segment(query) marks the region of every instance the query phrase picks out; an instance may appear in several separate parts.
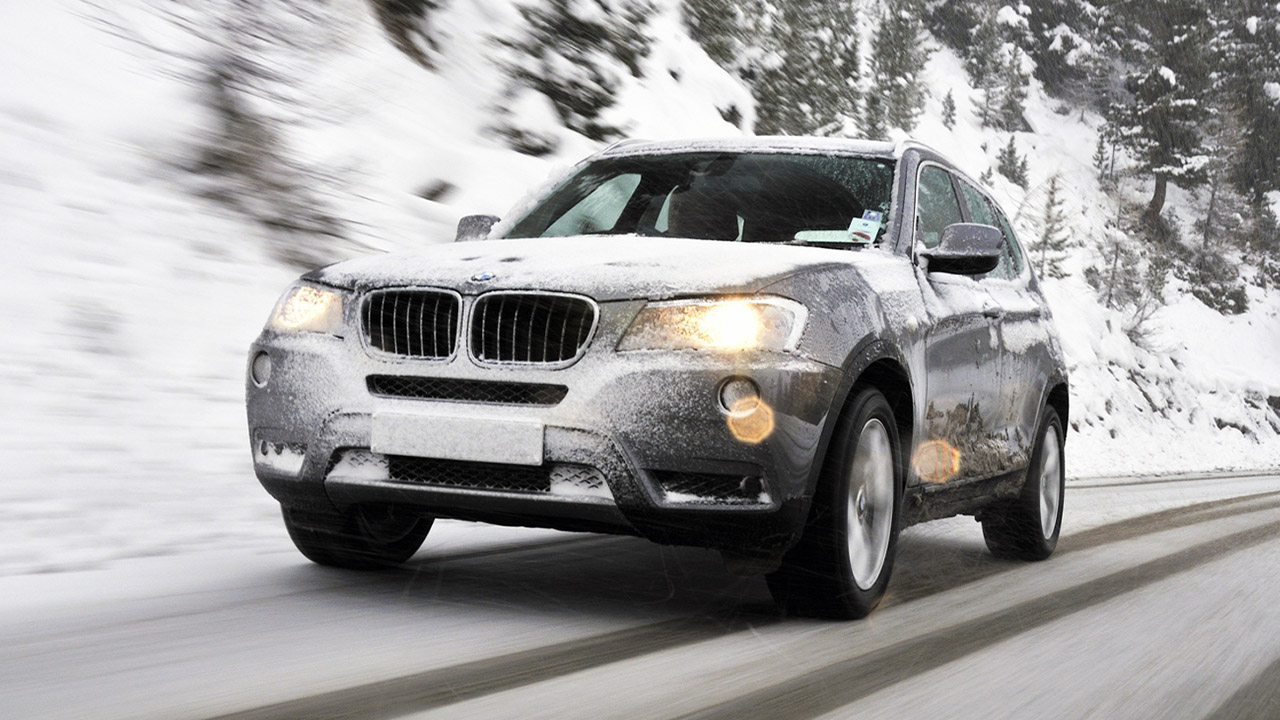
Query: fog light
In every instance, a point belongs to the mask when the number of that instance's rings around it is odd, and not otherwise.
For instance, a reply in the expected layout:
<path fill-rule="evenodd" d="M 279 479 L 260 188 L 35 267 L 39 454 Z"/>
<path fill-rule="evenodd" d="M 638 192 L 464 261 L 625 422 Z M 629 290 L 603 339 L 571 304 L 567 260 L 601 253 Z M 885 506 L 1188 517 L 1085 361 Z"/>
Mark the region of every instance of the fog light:
<path fill-rule="evenodd" d="M 250 377 L 253 383 L 260 387 L 265 386 L 269 379 L 272 371 L 270 356 L 265 351 L 259 351 L 253 356 L 250 366 Z"/>
<path fill-rule="evenodd" d="M 725 411 L 733 415 L 739 415 L 748 414 L 755 410 L 761 401 L 759 389 L 755 382 L 747 378 L 737 377 L 725 381 L 721 386 L 719 394 L 719 400 L 722 407 Z"/>

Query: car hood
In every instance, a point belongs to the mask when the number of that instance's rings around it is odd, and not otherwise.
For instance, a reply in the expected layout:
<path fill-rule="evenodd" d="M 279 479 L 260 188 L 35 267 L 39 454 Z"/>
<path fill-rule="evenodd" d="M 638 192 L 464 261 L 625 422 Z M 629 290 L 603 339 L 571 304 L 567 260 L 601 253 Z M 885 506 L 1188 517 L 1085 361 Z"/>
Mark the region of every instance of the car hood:
<path fill-rule="evenodd" d="M 489 240 L 434 246 L 417 253 L 375 255 L 332 265 L 306 275 L 306 279 L 356 291 L 391 286 L 425 286 L 453 288 L 467 295 L 498 289 L 548 290 L 583 294 L 599 300 L 652 299 L 710 293 L 753 293 L 795 273 L 858 263 L 858 257 L 869 253 L 821 248 L 630 236 L 592 236 L 584 237 Z"/>

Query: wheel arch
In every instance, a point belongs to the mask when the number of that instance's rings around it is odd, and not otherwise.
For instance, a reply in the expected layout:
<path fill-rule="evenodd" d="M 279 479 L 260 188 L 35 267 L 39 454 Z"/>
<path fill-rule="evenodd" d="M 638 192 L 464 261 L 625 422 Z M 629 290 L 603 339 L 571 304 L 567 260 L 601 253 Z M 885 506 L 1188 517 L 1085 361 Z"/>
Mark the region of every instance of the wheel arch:
<path fill-rule="evenodd" d="M 1067 431 L 1069 427 L 1069 408 L 1070 402 L 1068 385 L 1065 380 L 1059 379 L 1050 386 L 1045 398 L 1045 405 L 1054 409 L 1062 423 L 1063 433 L 1062 441 L 1065 445 Z"/>
<path fill-rule="evenodd" d="M 851 354 L 845 365 L 845 372 L 840 386 L 834 396 L 826 417 L 813 469 L 807 483 L 807 497 L 811 500 L 828 462 L 829 448 L 836 428 L 859 392 L 866 388 L 876 388 L 886 397 L 893 411 L 899 438 L 900 463 L 903 469 L 902 478 L 905 485 L 915 426 L 915 397 L 910 375 L 903 357 L 896 347 L 886 341 L 873 339 Z"/>

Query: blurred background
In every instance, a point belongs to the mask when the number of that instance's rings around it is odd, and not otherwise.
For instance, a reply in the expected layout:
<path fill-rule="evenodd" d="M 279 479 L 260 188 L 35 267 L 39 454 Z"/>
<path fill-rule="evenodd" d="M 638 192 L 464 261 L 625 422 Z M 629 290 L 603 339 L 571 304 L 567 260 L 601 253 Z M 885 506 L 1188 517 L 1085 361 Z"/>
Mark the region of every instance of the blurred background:
<path fill-rule="evenodd" d="M 0 389 L 0 575 L 90 568 L 121 558 L 215 547 L 287 548 L 275 505 L 253 478 L 243 412 L 244 354 L 280 292 L 304 270 L 352 256 L 449 242 L 461 214 L 506 212 L 525 192 L 617 138 L 797 134 L 924 140 L 992 187 L 1012 217 L 1050 298 L 1071 364 L 1073 389 L 1068 471 L 1071 477 L 1280 467 L 1280 11 L 1280 5 L 1244 0 L 1160 2 L 836 0 L 47 0 L 0 5 Z"/>

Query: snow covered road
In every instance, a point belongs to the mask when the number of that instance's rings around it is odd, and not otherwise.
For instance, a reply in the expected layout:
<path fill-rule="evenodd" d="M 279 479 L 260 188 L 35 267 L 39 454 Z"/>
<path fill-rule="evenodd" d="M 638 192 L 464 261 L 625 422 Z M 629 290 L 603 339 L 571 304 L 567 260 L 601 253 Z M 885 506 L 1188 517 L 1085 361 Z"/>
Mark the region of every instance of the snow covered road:
<path fill-rule="evenodd" d="M 101 570 L 0 578 L 0 716 L 68 718 L 537 717 L 701 718 L 932 717 L 965 718 L 1280 717 L 1280 551 L 1280 475 L 1244 477 L 1083 479 L 1069 484 L 1063 540 L 1049 562 L 1023 565 L 991 559 L 972 519 L 956 518 L 907 530 L 886 603 L 865 622 L 838 623 L 778 618 L 761 579 L 729 576 L 711 551 L 659 547 L 641 540 L 441 523 L 407 567 L 381 574 L 353 574 L 311 566 L 288 547 L 267 554 L 225 551 L 131 560 Z"/>

